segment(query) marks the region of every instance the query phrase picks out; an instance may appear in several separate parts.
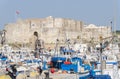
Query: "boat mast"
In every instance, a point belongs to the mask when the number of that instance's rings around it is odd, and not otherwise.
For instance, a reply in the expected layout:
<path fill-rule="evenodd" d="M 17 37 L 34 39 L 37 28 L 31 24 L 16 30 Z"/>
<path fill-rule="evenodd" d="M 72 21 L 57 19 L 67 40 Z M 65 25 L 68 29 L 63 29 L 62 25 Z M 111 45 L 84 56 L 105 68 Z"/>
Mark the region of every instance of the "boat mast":
<path fill-rule="evenodd" d="M 116 35 L 116 20 L 117 16 L 116 18 L 117 12 L 117 2 L 118 1 L 114 0 L 114 19 L 113 17 L 114 21 L 114 35 Z"/>

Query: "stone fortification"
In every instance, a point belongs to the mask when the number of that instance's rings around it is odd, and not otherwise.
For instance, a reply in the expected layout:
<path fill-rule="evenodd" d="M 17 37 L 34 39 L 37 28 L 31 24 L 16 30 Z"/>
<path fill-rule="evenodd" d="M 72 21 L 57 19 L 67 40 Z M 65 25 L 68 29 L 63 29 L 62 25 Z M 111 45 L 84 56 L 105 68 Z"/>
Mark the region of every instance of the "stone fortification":
<path fill-rule="evenodd" d="M 58 39 L 59 39 L 61 43 L 63 42 L 64 44 L 65 40 L 66 39 L 72 39 L 70 40 L 75 41 L 77 39 L 81 40 L 82 39 L 83 41 L 87 40 L 85 41 L 90 41 L 90 39 L 94 39 L 94 40 L 98 41 L 100 35 L 102 35 L 104 37 L 110 36 L 111 34 L 111 28 L 109 27 L 98 27 L 92 24 L 90 25 L 83 25 L 85 24 L 81 21 L 78 21 L 71 19 L 58 18 L 54 18 L 51 16 L 48 17 L 40 19 L 33 19 L 19 20 L 15 23 L 10 23 L 5 26 L 6 34 L 6 39 L 7 43 L 12 43 L 25 44 L 34 45 L 34 43 L 36 39 L 35 35 L 33 34 L 37 33 L 39 38 L 40 39 L 44 40 L 45 43 L 50 44 L 55 43 L 57 38 Z"/>
<path fill-rule="evenodd" d="M 57 38 L 58 40 L 59 38 L 60 42 L 66 41 L 65 40 L 66 38 L 70 39 L 74 39 L 77 38 L 77 37 L 81 31 L 83 26 L 83 22 L 81 21 L 76 21 L 71 19 L 57 18 L 53 18 L 52 16 L 48 16 L 50 17 L 39 19 L 33 19 L 19 20 L 15 23 L 11 23 L 6 25 L 5 27 L 6 33 L 6 37 L 7 43 L 22 43 L 20 44 L 26 43 L 34 45 L 34 43 L 36 39 L 36 36 L 35 38 L 34 33 L 37 33 L 39 38 L 40 39 L 44 40 L 46 44 L 47 43 L 55 43 Z"/>

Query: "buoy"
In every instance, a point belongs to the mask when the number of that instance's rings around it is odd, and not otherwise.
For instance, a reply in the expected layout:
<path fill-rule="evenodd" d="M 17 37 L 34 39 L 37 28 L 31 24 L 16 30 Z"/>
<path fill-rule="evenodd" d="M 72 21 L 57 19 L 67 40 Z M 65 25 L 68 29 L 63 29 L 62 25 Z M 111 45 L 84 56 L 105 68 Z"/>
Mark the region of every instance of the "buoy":
<path fill-rule="evenodd" d="M 54 68 L 52 68 L 50 69 L 51 73 L 54 73 L 55 72 Z"/>
<path fill-rule="evenodd" d="M 64 70 L 62 73 L 65 74 L 68 72 Z"/>
<path fill-rule="evenodd" d="M 109 50 L 109 48 L 106 49 Z"/>

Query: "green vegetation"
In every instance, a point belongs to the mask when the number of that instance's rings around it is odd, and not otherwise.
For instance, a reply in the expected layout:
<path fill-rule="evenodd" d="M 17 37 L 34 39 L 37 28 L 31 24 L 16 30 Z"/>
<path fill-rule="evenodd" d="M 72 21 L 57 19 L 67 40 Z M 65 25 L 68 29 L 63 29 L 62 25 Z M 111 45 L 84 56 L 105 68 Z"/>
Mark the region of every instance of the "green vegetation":
<path fill-rule="evenodd" d="M 117 30 L 116 33 L 118 35 L 120 35 L 120 30 Z"/>

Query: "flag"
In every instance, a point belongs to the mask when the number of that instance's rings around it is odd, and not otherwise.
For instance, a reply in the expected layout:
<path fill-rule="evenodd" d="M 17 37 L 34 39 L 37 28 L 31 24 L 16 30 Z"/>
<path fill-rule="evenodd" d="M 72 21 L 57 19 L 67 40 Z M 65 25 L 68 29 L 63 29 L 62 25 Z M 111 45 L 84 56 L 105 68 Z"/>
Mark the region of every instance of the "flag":
<path fill-rule="evenodd" d="M 16 11 L 16 14 L 19 15 L 21 13 L 18 11 Z"/>

